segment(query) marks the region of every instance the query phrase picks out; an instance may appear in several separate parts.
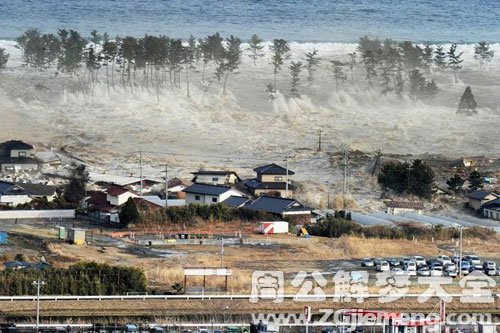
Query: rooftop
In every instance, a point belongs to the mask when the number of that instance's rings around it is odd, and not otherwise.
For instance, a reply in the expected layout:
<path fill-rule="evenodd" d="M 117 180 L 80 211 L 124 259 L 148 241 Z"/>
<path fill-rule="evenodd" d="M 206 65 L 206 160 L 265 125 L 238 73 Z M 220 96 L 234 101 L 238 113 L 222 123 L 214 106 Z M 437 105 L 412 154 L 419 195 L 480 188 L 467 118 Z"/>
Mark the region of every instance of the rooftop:
<path fill-rule="evenodd" d="M 263 195 L 246 205 L 245 204 L 245 208 L 253 210 L 275 214 L 282 214 L 288 212 L 293 212 L 302 211 L 306 214 L 307 213 L 311 213 L 311 209 L 303 205 L 299 202 L 294 199 L 275 197 Z"/>
<path fill-rule="evenodd" d="M 286 175 L 286 168 L 280 166 L 274 163 L 273 163 L 266 165 L 255 168 L 254 171 L 259 174 L 283 175 Z M 294 175 L 294 171 L 288 170 L 288 175 Z"/>
<path fill-rule="evenodd" d="M 235 207 L 236 208 L 241 207 L 245 204 L 251 200 L 247 197 L 231 196 L 230 197 L 223 201 L 222 203 L 223 203 L 231 207 Z"/>
<path fill-rule="evenodd" d="M 192 193 L 209 195 L 213 195 L 217 196 L 226 192 L 232 190 L 232 188 L 227 186 L 214 185 L 198 183 L 196 183 L 189 186 L 183 190 L 186 193 Z"/>
<path fill-rule="evenodd" d="M 499 196 L 489 191 L 480 190 L 476 190 L 466 194 L 466 197 L 472 199 L 478 200 L 482 200 L 486 197 L 492 194 L 498 197 Z"/>
<path fill-rule="evenodd" d="M 10 153 L 11 150 L 32 150 L 33 146 L 20 140 L 11 140 L 1 143 L 0 144 L 0 149 L 1 155 L 5 155 L 9 153 Z"/>
<path fill-rule="evenodd" d="M 42 184 L 24 183 L 16 183 L 14 184 L 22 188 L 28 192 L 29 194 L 37 196 L 53 196 L 56 190 L 56 187 Z"/>
<path fill-rule="evenodd" d="M 114 186 L 107 190 L 107 194 L 111 195 L 112 196 L 118 196 L 123 194 L 127 192 L 132 192 L 124 188 L 116 186 Z"/>

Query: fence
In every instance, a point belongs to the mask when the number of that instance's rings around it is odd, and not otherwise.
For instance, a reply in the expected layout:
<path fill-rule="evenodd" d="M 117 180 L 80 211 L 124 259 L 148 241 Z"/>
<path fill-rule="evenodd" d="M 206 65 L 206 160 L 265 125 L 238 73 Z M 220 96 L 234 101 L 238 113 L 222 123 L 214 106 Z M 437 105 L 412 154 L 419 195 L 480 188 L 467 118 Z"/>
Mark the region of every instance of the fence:
<path fill-rule="evenodd" d="M 75 219 L 75 210 L 71 209 L 69 210 L 8 210 L 0 211 L 0 220 L 13 219 L 61 219 L 66 218 Z"/>

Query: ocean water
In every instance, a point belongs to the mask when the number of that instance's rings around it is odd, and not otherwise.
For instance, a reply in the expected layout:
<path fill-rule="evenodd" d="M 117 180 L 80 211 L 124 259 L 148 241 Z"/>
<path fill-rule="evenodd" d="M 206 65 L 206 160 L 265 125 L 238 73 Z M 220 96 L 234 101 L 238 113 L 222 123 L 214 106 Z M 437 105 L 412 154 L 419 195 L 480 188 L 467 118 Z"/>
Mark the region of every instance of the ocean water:
<path fill-rule="evenodd" d="M 306 0 L 108 0 L 0 0 L 0 39 L 14 39 L 28 28 L 38 28 L 45 32 L 55 32 L 59 28 L 72 28 L 87 36 L 94 29 L 112 35 L 126 35 L 141 36 L 145 34 L 164 34 L 174 37 L 186 38 L 191 34 L 199 38 L 217 31 L 226 36 L 232 34 L 247 40 L 254 32 L 265 39 L 280 38 L 301 42 L 355 42 L 361 36 L 367 35 L 374 37 L 437 43 L 445 42 L 472 43 L 479 41 L 500 42 L 500 1 L 495 0 Z"/>

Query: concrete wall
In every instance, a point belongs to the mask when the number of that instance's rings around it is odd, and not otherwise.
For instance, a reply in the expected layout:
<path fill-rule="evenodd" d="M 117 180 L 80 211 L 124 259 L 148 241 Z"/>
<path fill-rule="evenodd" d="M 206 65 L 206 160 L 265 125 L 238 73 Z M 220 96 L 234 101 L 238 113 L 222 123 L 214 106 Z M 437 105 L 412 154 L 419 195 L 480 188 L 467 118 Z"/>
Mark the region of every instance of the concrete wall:
<path fill-rule="evenodd" d="M 6 211 L 0 211 L 0 220 L 3 219 L 38 219 L 61 218 L 75 218 L 75 210 L 10 210 Z"/>

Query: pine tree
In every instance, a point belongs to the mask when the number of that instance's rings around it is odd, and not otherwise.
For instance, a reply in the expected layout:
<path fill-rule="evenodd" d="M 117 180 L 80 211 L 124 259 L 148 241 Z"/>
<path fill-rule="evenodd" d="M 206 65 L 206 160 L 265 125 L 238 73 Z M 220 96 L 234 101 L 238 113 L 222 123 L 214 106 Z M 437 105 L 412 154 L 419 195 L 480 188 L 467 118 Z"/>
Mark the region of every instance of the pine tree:
<path fill-rule="evenodd" d="M 223 59 L 221 65 L 225 74 L 224 82 L 223 87 L 223 94 L 227 93 L 226 92 L 226 87 L 229 73 L 235 73 L 238 69 L 241 62 L 241 53 L 242 55 L 241 46 L 241 39 L 231 35 L 230 37 L 226 39 L 226 47 L 224 53 Z"/>
<path fill-rule="evenodd" d="M 472 93 L 471 87 L 467 86 L 460 100 L 458 108 L 457 113 L 462 114 L 466 114 L 470 115 L 473 114 L 477 114 L 477 109 L 476 111 L 477 104 Z"/>
<path fill-rule="evenodd" d="M 494 51 L 490 49 L 490 44 L 483 41 L 475 45 L 474 50 L 474 58 L 480 62 L 480 67 L 484 69 L 484 66 L 485 62 L 489 62 L 494 56 Z"/>
<path fill-rule="evenodd" d="M 469 189 L 472 190 L 477 190 L 483 187 L 483 177 L 479 171 L 477 170 L 475 170 L 470 173 L 468 178 L 469 184 Z"/>
<path fill-rule="evenodd" d="M 260 58 L 264 56 L 264 54 L 262 51 L 264 47 L 262 44 L 263 39 L 259 38 L 257 34 L 253 34 L 249 42 L 249 47 L 248 49 L 250 53 L 249 56 L 253 61 L 254 68 L 256 65 L 256 61 Z"/>
<path fill-rule="evenodd" d="M 0 48 L 0 71 L 5 68 L 9 58 L 9 54 L 7 53 L 6 53 L 4 48 Z"/>
<path fill-rule="evenodd" d="M 139 221 L 140 217 L 140 215 L 137 209 L 137 207 L 133 198 L 128 198 L 128 199 L 121 210 L 119 214 L 120 224 L 127 226 L 131 223 L 135 223 Z"/>
<path fill-rule="evenodd" d="M 271 59 L 271 63 L 273 66 L 273 89 L 276 90 L 276 78 L 285 60 L 289 58 L 290 49 L 289 45 L 287 41 L 283 39 L 273 39 L 273 43 L 270 47 L 272 54 Z"/>
<path fill-rule="evenodd" d="M 333 69 L 333 75 L 336 85 L 336 90 L 338 90 L 342 84 L 347 78 L 347 77 L 344 70 L 345 63 L 342 62 L 337 60 L 332 60 L 331 62 Z"/>
<path fill-rule="evenodd" d="M 433 63 L 433 59 L 434 49 L 431 45 L 430 43 L 425 43 L 422 55 L 423 67 L 425 71 L 429 74 Z"/>
<path fill-rule="evenodd" d="M 318 52 L 316 49 L 312 49 L 314 50 L 305 54 L 306 62 L 307 73 L 307 77 L 309 84 L 312 84 L 314 80 L 314 73 L 319 64 L 320 59 L 318 56 Z"/>
<path fill-rule="evenodd" d="M 86 184 L 88 181 L 88 174 L 86 171 L 85 165 L 79 165 L 73 164 L 72 166 L 70 179 L 68 184 L 66 186 L 64 192 L 64 198 L 67 202 L 74 203 L 78 203 L 85 196 L 86 190 Z"/>
<path fill-rule="evenodd" d="M 465 181 L 459 174 L 455 174 L 449 178 L 446 182 L 447 186 L 448 184 L 448 189 L 456 191 L 460 189 L 463 185 L 465 182 Z"/>
<path fill-rule="evenodd" d="M 354 67 L 356 66 L 357 62 L 357 53 L 355 52 L 351 52 L 353 53 L 348 53 L 349 59 L 349 69 L 351 76 L 351 84 L 354 84 Z"/>
<path fill-rule="evenodd" d="M 441 71 L 446 68 L 446 54 L 444 51 L 443 47 L 440 45 L 438 45 L 434 53 L 435 55 L 434 59 L 434 63 L 440 71 Z"/>
<path fill-rule="evenodd" d="M 457 73 L 458 70 L 462 68 L 460 64 L 464 61 L 461 58 L 464 52 L 461 52 L 457 54 L 457 45 L 453 43 L 450 47 L 449 51 L 447 52 L 448 60 L 448 66 L 453 69 L 455 79 L 455 83 L 458 82 Z"/>
<path fill-rule="evenodd" d="M 299 90 L 298 92 L 298 87 L 300 80 L 300 75 L 302 68 L 302 64 L 300 61 L 296 62 L 292 61 L 290 66 L 289 66 L 291 77 L 291 86 L 290 93 L 292 98 L 296 98 L 300 97 Z"/>

